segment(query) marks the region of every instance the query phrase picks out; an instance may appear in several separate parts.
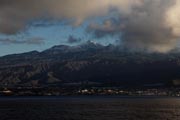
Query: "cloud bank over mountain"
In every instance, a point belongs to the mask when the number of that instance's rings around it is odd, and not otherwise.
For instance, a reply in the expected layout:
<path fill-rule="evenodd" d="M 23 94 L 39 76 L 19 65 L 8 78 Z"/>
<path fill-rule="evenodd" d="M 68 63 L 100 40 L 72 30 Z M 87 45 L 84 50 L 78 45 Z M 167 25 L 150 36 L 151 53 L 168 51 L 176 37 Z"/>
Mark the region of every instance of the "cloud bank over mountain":
<path fill-rule="evenodd" d="M 106 16 L 110 16 L 101 23 L 103 24 L 95 23 L 90 23 L 88 28 L 88 32 L 93 33 L 96 38 L 99 38 L 107 36 L 113 36 L 115 35 L 119 37 L 119 43 L 133 50 L 138 50 L 136 49 L 145 50 L 159 52 L 167 52 L 175 48 L 178 40 L 180 36 L 180 21 L 179 23 L 180 15 L 180 0 L 116 0 L 50 0 L 0 0 L 0 33 L 8 35 L 16 34 L 26 29 L 29 22 L 36 19 L 49 18 L 57 20 L 64 20 L 68 21 L 70 25 L 80 27 L 83 23 L 85 21 L 91 18 L 101 17 Z"/>

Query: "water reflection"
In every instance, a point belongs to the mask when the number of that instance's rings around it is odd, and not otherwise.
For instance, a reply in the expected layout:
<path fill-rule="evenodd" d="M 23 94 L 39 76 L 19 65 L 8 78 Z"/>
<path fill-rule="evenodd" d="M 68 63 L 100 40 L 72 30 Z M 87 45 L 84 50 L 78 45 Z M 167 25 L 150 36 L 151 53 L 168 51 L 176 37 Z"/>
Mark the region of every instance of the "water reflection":
<path fill-rule="evenodd" d="M 180 99 L 176 98 L 132 98 L 110 97 L 62 97 L 60 98 L 17 98 L 5 99 L 7 98 L 0 99 L 0 119 L 3 120 L 179 120 L 180 114 Z"/>

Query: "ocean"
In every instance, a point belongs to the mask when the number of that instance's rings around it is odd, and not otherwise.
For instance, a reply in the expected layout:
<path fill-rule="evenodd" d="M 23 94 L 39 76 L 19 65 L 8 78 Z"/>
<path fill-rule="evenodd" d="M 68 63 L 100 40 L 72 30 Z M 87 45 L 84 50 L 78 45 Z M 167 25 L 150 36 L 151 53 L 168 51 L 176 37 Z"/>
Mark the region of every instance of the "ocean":
<path fill-rule="evenodd" d="M 73 96 L 69 97 L 0 97 L 0 120 L 180 120 L 180 98 L 160 97 L 131 97 L 109 96 Z"/>

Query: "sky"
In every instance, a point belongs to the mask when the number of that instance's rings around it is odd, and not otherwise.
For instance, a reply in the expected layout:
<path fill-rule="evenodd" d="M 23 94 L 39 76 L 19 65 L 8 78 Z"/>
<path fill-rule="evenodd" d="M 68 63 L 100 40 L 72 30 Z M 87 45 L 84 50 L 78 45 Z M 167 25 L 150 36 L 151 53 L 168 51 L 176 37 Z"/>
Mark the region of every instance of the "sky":
<path fill-rule="evenodd" d="M 115 44 L 121 47 L 126 47 L 134 51 L 141 50 L 151 52 L 155 52 L 166 53 L 179 47 L 180 29 L 180 0 L 0 0 L 0 56 L 17 53 L 21 53 L 34 50 L 42 51 L 55 45 L 65 44 L 68 45 L 77 45 L 82 44 L 89 40 L 97 42 L 105 45 L 110 44 Z"/>

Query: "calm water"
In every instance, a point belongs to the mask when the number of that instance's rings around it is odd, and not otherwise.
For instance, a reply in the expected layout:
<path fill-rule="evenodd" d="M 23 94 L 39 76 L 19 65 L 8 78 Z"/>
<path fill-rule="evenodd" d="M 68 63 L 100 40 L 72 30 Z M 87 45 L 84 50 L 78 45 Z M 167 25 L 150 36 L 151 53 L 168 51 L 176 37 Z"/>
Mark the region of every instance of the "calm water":
<path fill-rule="evenodd" d="M 44 97 L 30 98 L 0 98 L 0 120 L 180 120 L 180 98 L 143 98 L 109 97 L 57 97 L 50 98 Z"/>

